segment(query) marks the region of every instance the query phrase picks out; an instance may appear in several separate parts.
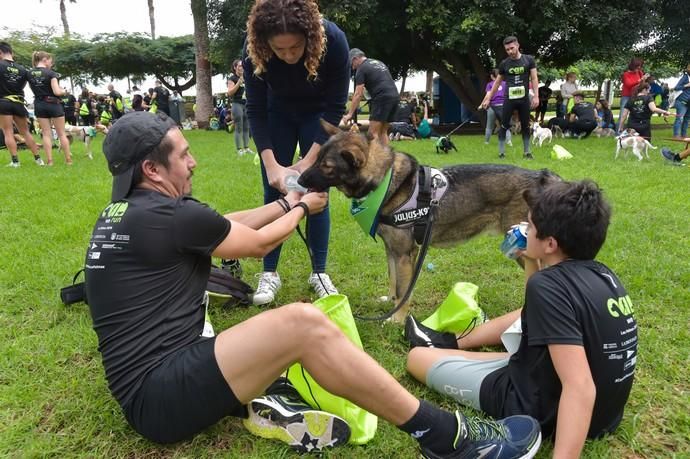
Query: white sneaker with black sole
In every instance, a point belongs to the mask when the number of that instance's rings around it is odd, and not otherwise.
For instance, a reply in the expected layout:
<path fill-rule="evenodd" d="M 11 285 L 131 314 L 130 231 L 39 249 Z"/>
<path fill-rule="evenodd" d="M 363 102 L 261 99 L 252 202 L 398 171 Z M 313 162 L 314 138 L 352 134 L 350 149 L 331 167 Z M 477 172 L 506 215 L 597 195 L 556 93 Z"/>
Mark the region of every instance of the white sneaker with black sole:
<path fill-rule="evenodd" d="M 285 442 L 293 449 L 299 453 L 316 452 L 345 443 L 349 440 L 351 431 L 346 421 L 336 415 L 323 411 L 313 409 L 301 398 L 296 390 L 284 377 L 267 389 L 267 395 L 252 400 L 248 405 L 248 418 L 243 420 L 244 426 L 253 434 L 264 438 L 275 439 Z"/>
<path fill-rule="evenodd" d="M 263 305 L 274 301 L 276 294 L 282 285 L 280 278 L 277 272 L 263 272 L 257 275 L 259 281 L 253 297 L 253 305 Z"/>
<path fill-rule="evenodd" d="M 311 273 L 308 282 L 311 287 L 316 293 L 320 298 L 333 294 L 338 294 L 338 291 L 335 287 L 329 275 L 325 273 Z"/>

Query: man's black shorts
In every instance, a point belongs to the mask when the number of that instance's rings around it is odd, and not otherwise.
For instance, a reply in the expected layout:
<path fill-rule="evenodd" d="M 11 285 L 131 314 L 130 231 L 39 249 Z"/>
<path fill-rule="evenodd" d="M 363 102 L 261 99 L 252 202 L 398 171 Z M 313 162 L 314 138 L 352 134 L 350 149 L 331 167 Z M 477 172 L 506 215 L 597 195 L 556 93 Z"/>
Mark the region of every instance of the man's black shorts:
<path fill-rule="evenodd" d="M 387 123 L 393 122 L 398 109 L 399 101 L 399 97 L 394 98 L 378 99 L 372 99 L 370 103 L 371 107 L 370 120 Z"/>
<path fill-rule="evenodd" d="M 34 111 L 37 118 L 58 118 L 64 116 L 64 110 L 63 106 L 59 103 L 51 103 L 43 101 L 36 100 L 34 104 Z"/>
<path fill-rule="evenodd" d="M 123 408 L 125 416 L 131 426 L 144 437 L 158 443 L 172 443 L 187 439 L 227 416 L 246 417 L 246 407 L 239 402 L 224 378 L 217 364 L 214 353 L 215 338 L 200 338 L 196 342 L 170 355 L 157 367 L 148 374 L 136 394 Z"/>
<path fill-rule="evenodd" d="M 0 115 L 11 115 L 21 117 L 28 117 L 28 113 L 24 105 L 17 102 L 13 102 L 9 100 L 0 98 Z"/>

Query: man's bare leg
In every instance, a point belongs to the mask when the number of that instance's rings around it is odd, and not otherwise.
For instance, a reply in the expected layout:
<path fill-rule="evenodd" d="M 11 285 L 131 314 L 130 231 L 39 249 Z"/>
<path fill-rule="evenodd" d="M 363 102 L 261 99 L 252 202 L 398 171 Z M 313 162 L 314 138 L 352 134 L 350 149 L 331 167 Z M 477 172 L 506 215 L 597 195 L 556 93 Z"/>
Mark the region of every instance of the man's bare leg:
<path fill-rule="evenodd" d="M 387 146 L 389 142 L 387 131 L 387 123 L 379 121 L 370 120 L 368 130 L 370 133 L 372 138 L 379 141 L 382 145 Z"/>

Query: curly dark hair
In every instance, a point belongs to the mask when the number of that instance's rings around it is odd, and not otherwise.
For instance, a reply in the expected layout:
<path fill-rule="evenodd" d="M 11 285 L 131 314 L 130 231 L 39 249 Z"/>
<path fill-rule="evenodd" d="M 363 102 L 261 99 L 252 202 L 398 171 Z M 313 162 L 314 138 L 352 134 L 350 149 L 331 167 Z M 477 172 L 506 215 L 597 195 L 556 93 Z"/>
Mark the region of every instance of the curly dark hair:
<path fill-rule="evenodd" d="M 259 75 L 265 72 L 267 63 L 274 54 L 267 41 L 275 35 L 288 33 L 304 35 L 306 41 L 304 65 L 308 73 L 308 79 L 313 80 L 317 78 L 319 65 L 326 50 L 326 38 L 321 16 L 316 0 L 257 0 L 251 10 L 247 23 L 247 52 L 254 65 L 254 74 Z"/>

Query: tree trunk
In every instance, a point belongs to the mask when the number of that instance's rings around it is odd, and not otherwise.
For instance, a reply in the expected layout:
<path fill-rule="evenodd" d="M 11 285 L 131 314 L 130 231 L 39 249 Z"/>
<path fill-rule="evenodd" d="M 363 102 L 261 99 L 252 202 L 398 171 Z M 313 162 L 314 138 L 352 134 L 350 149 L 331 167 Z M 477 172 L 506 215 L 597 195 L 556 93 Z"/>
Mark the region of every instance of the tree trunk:
<path fill-rule="evenodd" d="M 406 81 L 407 77 L 407 73 L 402 76 L 401 83 L 400 94 L 401 96 L 404 94 L 405 90 Z"/>
<path fill-rule="evenodd" d="M 204 129 L 208 127 L 209 123 L 209 119 L 213 113 L 213 109 L 211 85 L 211 70 L 209 58 L 209 39 L 207 19 L 208 10 L 206 0 L 191 0 L 191 6 L 193 17 L 194 27 L 194 31 L 196 71 L 196 107 L 195 118 L 200 128 Z"/>
<path fill-rule="evenodd" d="M 430 95 L 431 95 L 433 90 L 433 70 L 427 70 L 426 75 L 426 93 Z"/>
<path fill-rule="evenodd" d="M 151 35 L 151 39 L 154 40 L 156 39 L 155 30 L 155 22 L 154 9 L 154 5 L 153 0 L 147 0 L 148 2 L 149 17 L 150 23 Z"/>
<path fill-rule="evenodd" d="M 70 31 L 66 13 L 66 9 L 65 0 L 60 0 L 60 10 L 64 33 L 64 38 L 70 39 Z"/>

